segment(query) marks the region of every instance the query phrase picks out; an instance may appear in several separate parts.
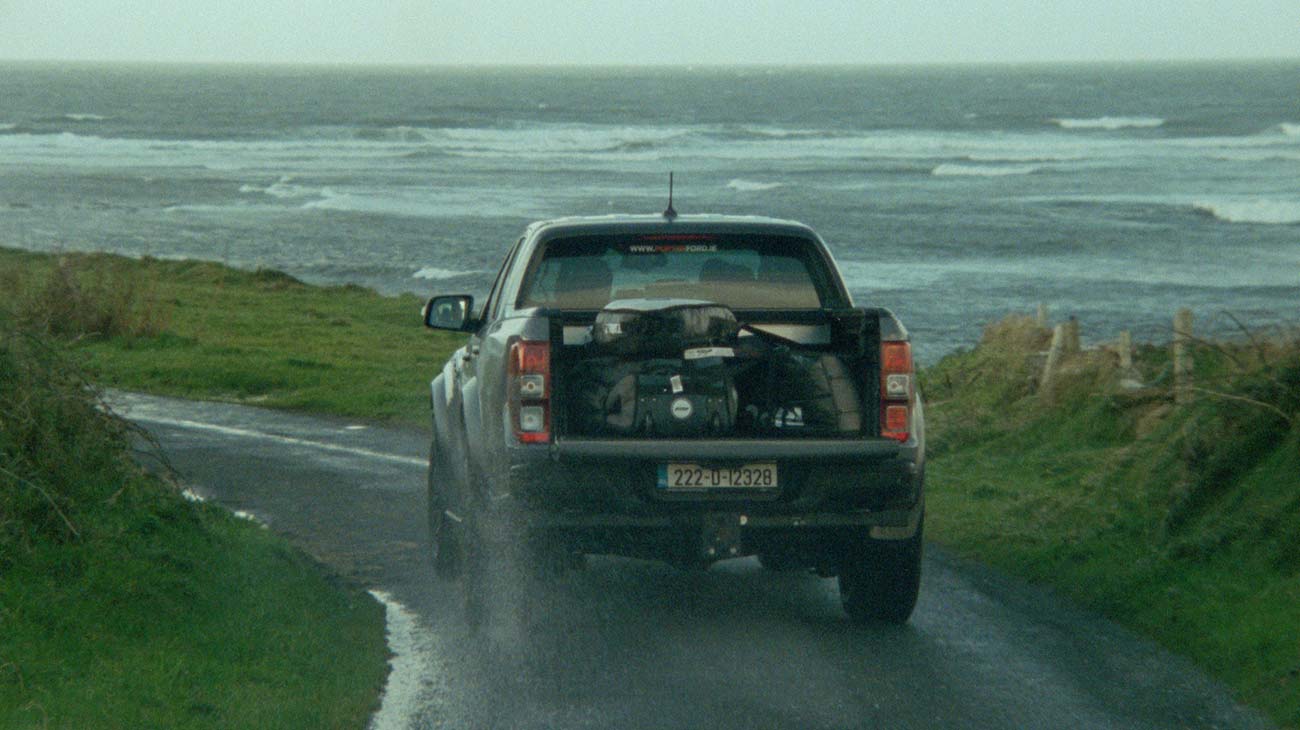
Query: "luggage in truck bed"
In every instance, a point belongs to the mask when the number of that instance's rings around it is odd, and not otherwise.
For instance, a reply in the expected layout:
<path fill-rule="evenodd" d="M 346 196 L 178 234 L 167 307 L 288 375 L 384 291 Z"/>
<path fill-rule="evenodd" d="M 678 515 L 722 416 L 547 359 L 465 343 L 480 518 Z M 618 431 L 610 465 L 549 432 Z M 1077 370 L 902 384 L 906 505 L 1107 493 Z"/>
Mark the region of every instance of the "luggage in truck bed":
<path fill-rule="evenodd" d="M 710 302 L 670 299 L 615 300 L 596 315 L 589 343 L 574 347 L 565 373 L 568 431 L 576 436 L 658 438 L 709 437 L 819 437 L 861 435 L 864 425 L 861 376 L 855 378 L 850 365 L 859 353 L 850 351 L 847 358 L 825 346 L 806 346 L 739 323 L 731 309 Z"/>

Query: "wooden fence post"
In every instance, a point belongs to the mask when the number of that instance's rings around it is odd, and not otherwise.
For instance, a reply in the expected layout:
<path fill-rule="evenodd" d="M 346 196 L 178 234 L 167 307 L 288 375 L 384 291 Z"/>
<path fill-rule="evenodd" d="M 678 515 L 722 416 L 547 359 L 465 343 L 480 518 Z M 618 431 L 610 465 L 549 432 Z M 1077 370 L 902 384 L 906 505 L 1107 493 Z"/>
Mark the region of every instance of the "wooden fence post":
<path fill-rule="evenodd" d="M 1174 318 L 1172 351 L 1175 386 L 1175 402 L 1181 405 L 1191 401 L 1193 359 L 1190 343 L 1193 332 L 1193 317 L 1191 309 L 1179 309 Z"/>
<path fill-rule="evenodd" d="M 1065 324 L 1065 337 L 1064 348 L 1066 353 L 1076 353 L 1081 351 L 1080 329 L 1077 317 L 1072 315 Z"/>
<path fill-rule="evenodd" d="M 1133 370 L 1131 333 L 1127 329 L 1120 332 L 1118 349 L 1120 370 L 1123 375 L 1128 376 Z"/>
<path fill-rule="evenodd" d="M 1039 393 L 1045 393 L 1051 384 L 1065 348 L 1066 335 L 1066 324 L 1059 324 L 1054 328 L 1053 336 L 1039 385 Z"/>

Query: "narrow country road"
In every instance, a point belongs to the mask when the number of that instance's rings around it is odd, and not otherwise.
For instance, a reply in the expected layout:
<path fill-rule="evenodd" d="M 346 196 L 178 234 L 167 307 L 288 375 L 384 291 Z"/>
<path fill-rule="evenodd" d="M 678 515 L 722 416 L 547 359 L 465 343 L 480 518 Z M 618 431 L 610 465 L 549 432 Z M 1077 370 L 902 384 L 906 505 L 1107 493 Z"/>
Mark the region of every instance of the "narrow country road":
<path fill-rule="evenodd" d="M 910 624 L 899 629 L 851 626 L 840 612 L 834 579 L 763 571 L 753 559 L 724 562 L 705 572 L 685 572 L 655 563 L 604 557 L 523 599 L 533 609 L 528 631 L 497 625 L 473 637 L 459 623 L 454 591 L 434 583 L 425 555 L 425 437 L 421 433 L 243 407 L 113 393 L 113 408 L 151 431 L 188 487 L 208 499 L 255 516 L 338 570 L 390 598 L 390 634 L 398 658 L 375 728 L 1071 728 L 1269 728 L 1186 662 L 1058 598 L 948 557 L 929 546 L 920 603 Z"/>

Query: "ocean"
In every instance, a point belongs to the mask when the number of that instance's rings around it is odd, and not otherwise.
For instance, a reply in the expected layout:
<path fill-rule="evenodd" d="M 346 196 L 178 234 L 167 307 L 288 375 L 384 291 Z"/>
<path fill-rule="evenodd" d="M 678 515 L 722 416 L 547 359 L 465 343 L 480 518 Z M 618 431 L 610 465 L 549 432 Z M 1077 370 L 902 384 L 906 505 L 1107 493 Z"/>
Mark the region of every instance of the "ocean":
<path fill-rule="evenodd" d="M 356 283 L 390 293 L 483 293 L 508 247 L 530 220 L 572 215 L 663 211 L 669 170 L 675 172 L 677 211 L 771 216 L 805 221 L 827 239 L 858 304 L 888 306 L 908 324 L 922 362 L 977 341 L 983 324 L 1045 304 L 1054 318 L 1079 317 L 1085 341 L 1105 341 L 1127 328 L 1138 338 L 1167 339 L 1174 310 L 1193 308 L 1200 332 L 1228 334 L 1234 316 L 1253 327 L 1300 324 L 1300 61 L 1254 63 L 825 68 L 684 68 L 514 69 L 0 64 L 0 244 L 46 251 L 92 250 L 276 268 L 313 283 Z"/>

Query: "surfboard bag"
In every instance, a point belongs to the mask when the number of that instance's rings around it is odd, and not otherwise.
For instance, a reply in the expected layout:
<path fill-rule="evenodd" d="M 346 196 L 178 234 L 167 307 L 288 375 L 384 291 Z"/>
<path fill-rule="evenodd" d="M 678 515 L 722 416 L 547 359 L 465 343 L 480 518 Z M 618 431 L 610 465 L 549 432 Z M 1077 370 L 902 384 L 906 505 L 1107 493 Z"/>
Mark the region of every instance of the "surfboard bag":
<path fill-rule="evenodd" d="M 620 357 L 648 357 L 681 358 L 686 350 L 714 347 L 730 347 L 735 344 L 739 329 L 734 313 L 725 306 L 705 301 L 666 298 L 654 299 L 617 299 L 606 305 L 597 315 L 591 334 L 595 345 L 603 353 Z"/>
<path fill-rule="evenodd" d="M 570 421 L 582 434 L 642 437 L 684 437 L 732 434 L 738 411 L 738 397 L 728 369 L 720 358 L 703 358 L 692 360 L 671 357 L 627 362 L 606 356 L 582 360 L 570 372 L 578 394 L 571 400 Z"/>

